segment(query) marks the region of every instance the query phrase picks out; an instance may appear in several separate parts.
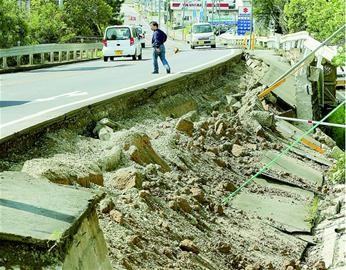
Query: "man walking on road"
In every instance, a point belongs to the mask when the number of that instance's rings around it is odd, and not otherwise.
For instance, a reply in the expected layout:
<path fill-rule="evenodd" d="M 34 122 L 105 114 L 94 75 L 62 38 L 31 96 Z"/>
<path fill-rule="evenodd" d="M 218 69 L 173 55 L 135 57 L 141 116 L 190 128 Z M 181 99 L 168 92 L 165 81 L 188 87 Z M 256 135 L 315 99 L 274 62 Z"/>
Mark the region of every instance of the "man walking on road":
<path fill-rule="evenodd" d="M 159 57 L 168 74 L 172 71 L 171 70 L 165 56 L 165 48 L 164 44 L 167 40 L 167 36 L 163 31 L 158 28 L 158 23 L 154 21 L 150 23 L 151 30 L 153 31 L 152 41 L 153 51 L 153 63 L 154 69 L 152 73 L 155 74 L 159 74 L 158 57 Z"/>

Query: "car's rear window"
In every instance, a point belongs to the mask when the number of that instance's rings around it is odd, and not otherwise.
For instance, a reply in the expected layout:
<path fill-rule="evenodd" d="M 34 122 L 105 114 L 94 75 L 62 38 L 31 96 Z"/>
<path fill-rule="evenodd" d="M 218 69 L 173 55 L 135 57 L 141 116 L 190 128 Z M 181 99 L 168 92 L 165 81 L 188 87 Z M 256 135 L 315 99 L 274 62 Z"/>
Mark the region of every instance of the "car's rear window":
<path fill-rule="evenodd" d="M 142 32 L 142 28 L 138 27 L 140 28 L 136 28 L 138 34 L 142 34 L 143 30 Z"/>
<path fill-rule="evenodd" d="M 208 33 L 213 31 L 211 26 L 208 24 L 204 24 L 202 25 L 194 25 L 192 29 L 192 32 L 195 33 Z"/>
<path fill-rule="evenodd" d="M 109 40 L 125 40 L 130 39 L 131 35 L 130 30 L 128 27 L 116 27 L 112 28 L 108 28 L 106 34 L 106 39 Z"/>

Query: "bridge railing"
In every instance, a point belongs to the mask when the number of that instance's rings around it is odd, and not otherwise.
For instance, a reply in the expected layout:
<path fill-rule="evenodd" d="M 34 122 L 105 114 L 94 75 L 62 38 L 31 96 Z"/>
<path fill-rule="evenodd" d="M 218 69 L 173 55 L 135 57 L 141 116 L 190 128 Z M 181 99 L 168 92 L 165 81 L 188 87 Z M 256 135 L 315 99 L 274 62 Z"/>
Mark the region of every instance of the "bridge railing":
<path fill-rule="evenodd" d="M 48 61 L 48 63 L 57 63 L 73 61 L 91 59 L 96 58 L 99 51 L 102 50 L 102 43 L 77 43 L 75 44 L 45 44 L 29 46 L 24 46 L 14 47 L 7 49 L 0 49 L 0 59 L 2 59 L 2 69 L 8 69 L 8 59 L 12 58 L 16 59 L 16 66 L 21 66 L 21 60 L 24 56 L 28 56 L 28 64 L 33 65 L 37 64 L 40 65 L 44 64 Z M 39 63 L 35 63 L 34 56 L 39 59 Z M 48 60 L 47 58 L 47 53 L 48 54 Z"/>
<path fill-rule="evenodd" d="M 303 31 L 295 33 L 284 35 L 275 34 L 274 36 L 267 37 L 255 36 L 254 41 L 255 48 L 258 47 L 262 48 L 275 49 L 280 49 L 288 51 L 294 48 L 297 48 L 307 52 L 312 51 L 320 45 L 321 43 L 310 36 L 308 32 Z M 227 34 L 220 36 L 220 43 L 229 47 L 234 48 L 246 48 L 250 45 L 250 40 L 249 36 L 239 36 Z M 337 52 L 337 48 L 332 46 L 324 46 L 316 52 L 316 57 L 322 57 L 330 61 L 336 56 Z"/>
<path fill-rule="evenodd" d="M 309 35 L 309 33 L 305 31 L 301 32 L 299 32 L 282 36 L 280 39 L 280 46 L 283 50 L 287 51 L 293 48 L 297 48 L 302 50 L 306 53 L 312 51 L 322 44 L 318 41 Z M 315 54 L 317 58 L 324 58 L 330 62 L 331 62 L 333 58 L 337 55 L 337 47 L 335 46 L 323 46 L 322 48 L 318 50 Z"/>

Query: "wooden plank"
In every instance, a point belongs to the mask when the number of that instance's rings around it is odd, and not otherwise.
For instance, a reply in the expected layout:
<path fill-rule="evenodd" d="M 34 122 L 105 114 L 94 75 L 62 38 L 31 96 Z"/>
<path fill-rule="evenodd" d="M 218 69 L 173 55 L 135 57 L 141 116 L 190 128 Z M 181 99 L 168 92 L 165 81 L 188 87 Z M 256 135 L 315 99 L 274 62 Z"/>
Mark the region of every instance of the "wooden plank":
<path fill-rule="evenodd" d="M 286 80 L 286 78 L 284 78 L 282 79 L 271 86 L 267 88 L 258 95 L 259 98 L 262 99 L 267 95 L 270 93 L 285 82 Z"/>

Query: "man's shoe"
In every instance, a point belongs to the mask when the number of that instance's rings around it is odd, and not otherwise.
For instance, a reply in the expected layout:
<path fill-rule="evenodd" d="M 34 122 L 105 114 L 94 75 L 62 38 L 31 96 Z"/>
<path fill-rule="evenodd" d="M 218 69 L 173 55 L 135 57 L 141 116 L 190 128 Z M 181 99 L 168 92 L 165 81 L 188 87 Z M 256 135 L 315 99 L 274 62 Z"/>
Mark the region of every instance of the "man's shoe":
<path fill-rule="evenodd" d="M 153 72 L 151 73 L 153 74 L 158 74 L 160 72 L 155 71 Z"/>
<path fill-rule="evenodd" d="M 169 74 L 171 73 L 171 70 L 169 69 L 166 70 L 168 75 Z"/>

